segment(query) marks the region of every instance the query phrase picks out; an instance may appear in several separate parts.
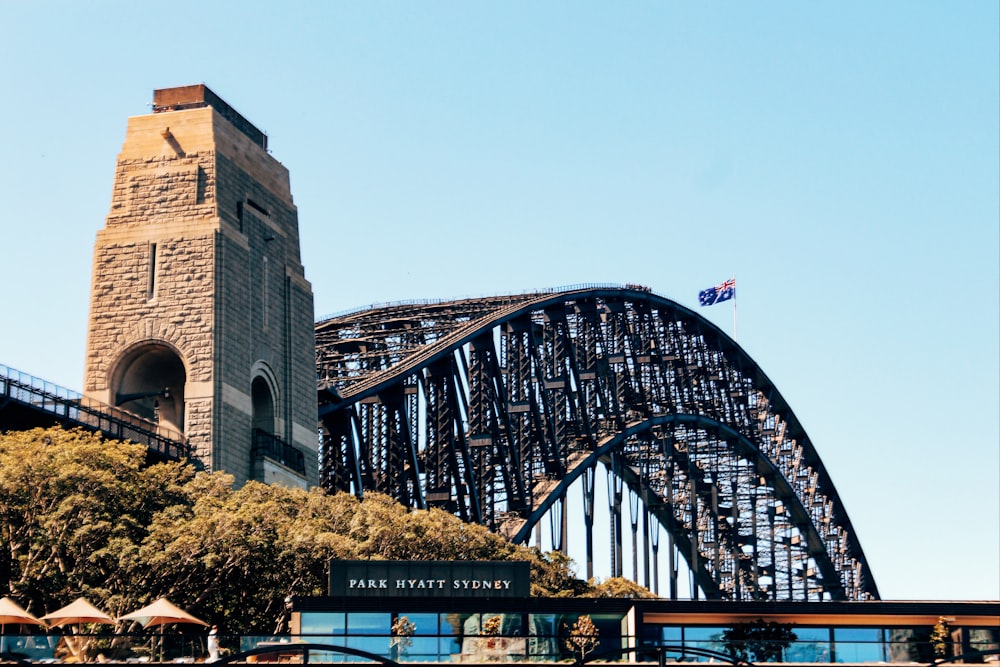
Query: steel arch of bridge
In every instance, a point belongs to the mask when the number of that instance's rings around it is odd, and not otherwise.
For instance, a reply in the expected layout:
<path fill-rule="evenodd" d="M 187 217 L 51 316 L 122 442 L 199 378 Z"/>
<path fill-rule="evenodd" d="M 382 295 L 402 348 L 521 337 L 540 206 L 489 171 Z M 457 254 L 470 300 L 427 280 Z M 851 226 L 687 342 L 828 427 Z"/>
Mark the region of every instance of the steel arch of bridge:
<path fill-rule="evenodd" d="M 595 471 L 599 463 L 608 469 L 613 576 L 623 575 L 623 504 L 628 505 L 633 545 L 637 545 L 639 517 L 647 550 L 651 536 L 655 568 L 659 532 L 648 523 L 658 521 L 670 539 L 670 596 L 678 594 L 675 555 L 683 559 L 698 591 L 710 599 L 878 599 L 878 591 L 848 515 L 813 445 L 783 398 L 756 363 L 715 325 L 683 306 L 636 286 L 583 286 L 521 295 L 379 306 L 327 319 L 316 324 L 322 451 L 322 481 L 328 490 L 383 492 L 414 508 L 440 507 L 523 543 L 546 513 L 563 510 L 569 485 L 582 480 L 589 577 L 592 573 Z M 566 518 L 554 546 L 564 547 Z"/>

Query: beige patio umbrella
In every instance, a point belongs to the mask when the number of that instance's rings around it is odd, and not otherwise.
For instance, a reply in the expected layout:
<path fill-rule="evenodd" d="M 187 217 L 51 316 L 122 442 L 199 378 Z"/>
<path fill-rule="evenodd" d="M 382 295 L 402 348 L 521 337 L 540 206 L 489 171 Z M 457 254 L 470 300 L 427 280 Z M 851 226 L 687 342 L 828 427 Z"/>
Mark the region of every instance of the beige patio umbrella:
<path fill-rule="evenodd" d="M 210 625 L 176 606 L 166 598 L 161 598 L 155 602 L 151 604 L 118 618 L 117 621 L 130 620 L 137 621 L 145 628 L 177 623 L 187 623 L 207 626 Z"/>
<path fill-rule="evenodd" d="M 114 620 L 111 616 L 97 608 L 84 598 L 80 597 L 72 603 L 42 617 L 51 627 L 58 627 L 68 625 L 81 625 L 89 623 L 114 624 Z"/>
<path fill-rule="evenodd" d="M 15 601 L 8 597 L 0 598 L 0 653 L 5 652 L 5 629 L 7 625 L 38 625 L 44 627 L 45 622 L 37 618 L 18 605 Z"/>
<path fill-rule="evenodd" d="M 75 626 L 76 634 L 83 635 L 83 625 L 90 623 L 113 624 L 114 620 L 111 616 L 100 610 L 84 598 L 82 597 L 67 605 L 42 617 L 51 627 L 70 626 Z M 84 653 L 90 644 L 91 639 L 87 638 L 65 636 L 65 642 L 67 647 L 76 659 L 82 659 Z"/>
<path fill-rule="evenodd" d="M 205 626 L 210 625 L 174 605 L 166 598 L 161 598 L 151 604 L 118 618 L 118 621 L 128 620 L 137 621 L 145 628 L 160 626 L 161 630 L 160 643 L 162 653 L 163 635 L 163 628 L 167 625 L 177 623 L 195 624 Z"/>

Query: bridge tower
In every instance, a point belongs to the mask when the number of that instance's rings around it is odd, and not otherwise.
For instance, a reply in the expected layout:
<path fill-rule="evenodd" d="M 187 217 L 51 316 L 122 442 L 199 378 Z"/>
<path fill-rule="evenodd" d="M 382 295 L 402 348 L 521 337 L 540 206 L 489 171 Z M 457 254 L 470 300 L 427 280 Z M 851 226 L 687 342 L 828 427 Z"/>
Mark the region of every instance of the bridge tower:
<path fill-rule="evenodd" d="M 313 295 L 301 264 L 297 212 L 291 196 L 288 170 L 267 152 L 267 136 L 204 85 L 154 90 L 152 113 L 130 118 L 117 164 L 109 214 L 95 241 L 84 388 L 85 395 L 128 410 L 182 433 L 200 462 L 209 469 L 233 473 L 237 484 L 252 480 L 302 486 L 317 484 L 317 415 Z"/>

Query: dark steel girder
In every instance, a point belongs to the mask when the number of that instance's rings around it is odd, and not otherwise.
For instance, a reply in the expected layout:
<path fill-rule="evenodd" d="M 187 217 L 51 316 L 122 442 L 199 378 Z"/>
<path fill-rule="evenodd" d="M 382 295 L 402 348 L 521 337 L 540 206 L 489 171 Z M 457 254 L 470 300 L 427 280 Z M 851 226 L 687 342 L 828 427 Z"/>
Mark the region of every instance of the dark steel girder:
<path fill-rule="evenodd" d="M 324 484 L 331 490 L 384 491 L 415 507 L 438 506 L 523 542 L 548 511 L 563 507 L 567 488 L 586 470 L 618 460 L 613 469 L 678 545 L 699 588 L 709 597 L 740 599 L 866 599 L 879 597 L 867 562 L 838 494 L 808 436 L 776 388 L 752 359 L 719 329 L 693 311 L 639 287 L 587 286 L 577 289 L 490 298 L 378 307 L 317 323 L 317 353 Z M 634 534 L 638 514 L 631 503 Z"/>
<path fill-rule="evenodd" d="M 730 448 L 734 454 L 754 463 L 753 473 L 764 478 L 776 497 L 789 508 L 790 525 L 798 526 L 806 536 L 802 544 L 803 556 L 814 557 L 825 581 L 833 582 L 830 588 L 833 597 L 840 599 L 843 593 L 836 567 L 821 546 L 822 540 L 805 507 L 773 463 L 747 438 L 721 423 L 703 416 L 675 414 L 657 417 L 630 425 L 621 432 L 608 438 L 592 451 L 573 461 L 571 467 L 548 492 L 529 515 L 522 519 L 509 519 L 497 530 L 517 544 L 528 539 L 533 528 L 557 502 L 565 497 L 569 489 L 584 473 L 600 464 L 612 469 L 611 453 L 619 451 L 628 439 L 659 426 L 672 425 L 687 425 L 713 434 Z M 629 465 L 616 466 L 627 488 L 642 499 L 648 509 L 681 547 L 681 551 L 702 589 L 714 597 L 722 597 L 718 583 L 702 562 L 692 562 L 692 541 L 689 534 L 668 509 L 672 501 L 669 494 L 665 496 L 642 472 L 636 461 L 628 461 Z M 723 519 L 715 509 L 717 523 Z"/>

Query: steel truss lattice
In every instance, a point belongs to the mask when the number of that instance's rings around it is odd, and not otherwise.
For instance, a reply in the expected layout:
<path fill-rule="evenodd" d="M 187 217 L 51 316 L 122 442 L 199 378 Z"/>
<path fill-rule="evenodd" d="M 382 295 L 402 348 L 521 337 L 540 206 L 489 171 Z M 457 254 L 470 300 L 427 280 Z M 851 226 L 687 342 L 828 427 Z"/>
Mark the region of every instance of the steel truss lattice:
<path fill-rule="evenodd" d="M 599 464 L 609 469 L 613 574 L 622 575 L 623 504 L 627 506 L 635 546 L 641 516 L 643 539 L 659 548 L 652 520 L 664 528 L 675 552 L 684 559 L 698 590 L 708 598 L 741 600 L 878 599 L 878 592 L 854 530 L 832 482 L 805 431 L 775 387 L 747 354 L 718 328 L 694 312 L 640 287 L 585 286 L 580 288 L 510 296 L 378 307 L 324 320 L 316 325 L 324 487 L 331 490 L 383 492 L 414 508 L 440 507 L 522 543 L 546 514 L 559 509 L 571 484 L 583 480 L 589 568 L 593 543 L 594 471 Z M 677 567 L 670 565 L 671 596 L 676 595 Z"/>

